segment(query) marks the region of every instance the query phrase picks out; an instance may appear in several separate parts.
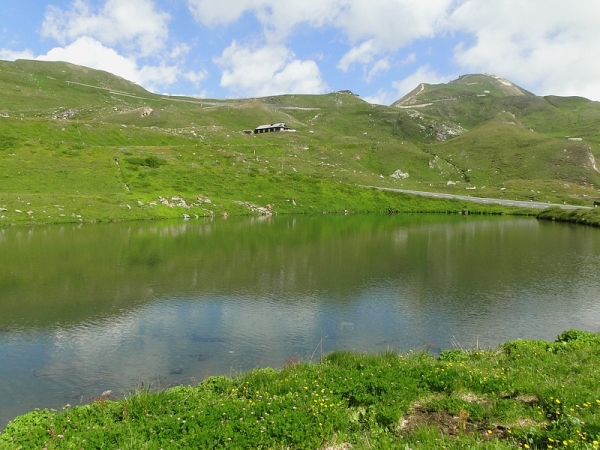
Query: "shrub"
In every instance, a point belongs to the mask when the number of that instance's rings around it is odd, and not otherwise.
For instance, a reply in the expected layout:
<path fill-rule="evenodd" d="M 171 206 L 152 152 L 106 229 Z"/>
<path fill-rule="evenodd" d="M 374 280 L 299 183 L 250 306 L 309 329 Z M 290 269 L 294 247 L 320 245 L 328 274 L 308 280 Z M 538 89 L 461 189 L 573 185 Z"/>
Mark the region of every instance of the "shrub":
<path fill-rule="evenodd" d="M 152 168 L 158 168 L 167 162 L 155 156 L 149 156 L 145 158 L 137 157 L 130 157 L 125 160 L 130 164 L 134 166 L 142 166 Z"/>
<path fill-rule="evenodd" d="M 573 329 L 562 332 L 557 338 L 555 342 L 570 342 L 578 340 L 591 343 L 599 340 L 597 335 L 593 333 L 588 331 L 584 331 Z"/>

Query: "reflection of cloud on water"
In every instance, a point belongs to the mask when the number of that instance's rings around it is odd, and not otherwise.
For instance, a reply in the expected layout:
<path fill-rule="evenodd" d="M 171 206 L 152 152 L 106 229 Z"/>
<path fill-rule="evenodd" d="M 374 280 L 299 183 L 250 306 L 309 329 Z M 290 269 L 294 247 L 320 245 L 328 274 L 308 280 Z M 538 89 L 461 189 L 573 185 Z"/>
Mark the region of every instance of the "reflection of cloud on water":
<path fill-rule="evenodd" d="M 261 349 L 260 353 L 262 357 L 281 361 L 290 356 L 289 352 L 294 348 L 310 346 L 315 335 L 321 313 L 320 308 L 321 300 L 310 297 L 296 297 L 292 299 L 279 299 L 267 297 L 255 298 L 246 297 L 242 301 L 226 302 L 223 308 L 222 323 L 227 335 L 232 336 L 238 346 L 242 348 L 247 347 L 246 351 Z"/>
<path fill-rule="evenodd" d="M 577 281 L 585 277 L 571 268 L 572 252 L 573 245 L 565 228 L 559 232 L 533 220 L 452 218 L 447 222 L 426 222 L 411 226 L 389 226 L 357 237 L 352 233 L 332 233 L 325 238 L 294 241 L 298 236 L 286 232 L 269 239 L 261 234 L 266 227 L 256 221 L 190 222 L 168 224 L 130 225 L 121 232 L 130 235 L 155 235 L 175 237 L 172 253 L 164 253 L 160 245 L 153 250 L 159 254 L 160 268 L 141 264 L 152 255 L 143 240 L 136 243 L 141 250 L 128 260 L 142 263 L 118 270 L 124 281 L 117 295 L 108 291 L 105 303 L 127 296 L 149 302 L 139 308 L 136 303 L 121 301 L 130 311 L 106 317 L 100 322 L 84 321 L 56 333 L 57 348 L 54 359 L 74 352 L 85 365 L 97 365 L 134 378 L 144 364 L 151 375 L 168 373 L 174 365 L 188 364 L 176 351 L 202 354 L 234 351 L 233 356 L 221 359 L 221 367 L 250 363 L 260 358 L 278 361 L 297 348 L 311 348 L 322 331 L 331 345 L 356 346 L 352 339 L 378 344 L 380 330 L 393 330 L 388 342 L 419 344 L 432 335 L 449 337 L 460 333 L 505 335 L 505 325 L 494 331 L 489 320 L 523 324 L 539 318 L 535 298 L 544 297 L 584 316 L 587 306 L 571 307 L 563 303 L 570 298 L 587 298 L 597 285 L 593 273 L 589 275 L 590 289 Z M 227 337 L 227 342 L 207 348 L 185 341 L 193 331 Z M 541 229 L 558 233 L 552 247 L 537 234 Z M 223 233 L 217 245 L 196 236 Z M 189 299 L 155 300 L 153 296 L 186 295 Z M 231 231 L 249 229 L 250 233 L 234 240 Z M 79 291 L 72 287 L 73 297 L 81 298 L 88 283 Z M 216 371 L 216 357 L 208 360 Z M 515 249 L 526 250 L 514 259 Z M 293 229 L 295 218 L 284 225 Z M 103 271 L 113 276 L 112 265 Z M 338 325 L 343 322 L 355 323 L 353 327 Z M 97 286 L 108 285 L 103 278 Z M 307 230 L 298 224 L 299 233 Z M 598 267 L 597 259 L 589 266 Z M 178 239 L 193 234 L 189 240 Z M 589 253 L 593 242 L 586 244 Z M 402 334 L 412 328 L 411 335 Z"/>
<path fill-rule="evenodd" d="M 233 368 L 243 370 L 260 365 L 280 365 L 297 347 L 311 346 L 319 313 L 315 299 L 306 298 L 283 302 L 267 298 L 236 297 L 230 298 L 165 299 L 131 312 L 96 322 L 84 323 L 72 328 L 60 328 L 53 332 L 54 349 L 50 352 L 48 364 L 37 368 L 39 374 L 56 379 L 68 379 L 77 384 L 103 383 L 105 387 L 116 391 L 135 387 L 136 383 L 160 377 L 167 377 L 172 372 L 183 370 L 183 376 L 204 377 L 205 371 L 225 373 Z"/>
<path fill-rule="evenodd" d="M 78 373 L 64 373 L 65 378 L 74 378 L 85 385 L 89 383 L 96 373 L 112 374 L 114 380 L 106 379 L 105 383 L 112 383 L 105 388 L 113 388 L 114 384 L 124 387 L 133 388 L 136 383 L 168 372 L 168 360 L 171 348 L 170 339 L 157 339 L 158 331 L 168 329 L 177 323 L 169 313 L 160 318 L 145 308 L 139 311 L 127 313 L 123 316 L 109 318 L 99 322 L 85 323 L 76 327 L 57 330 L 54 335 L 55 349 L 51 354 L 48 370 L 51 372 L 63 367 L 66 372 L 70 372 L 69 365 L 76 362 Z"/>
<path fill-rule="evenodd" d="M 396 230 L 393 235 L 393 241 L 396 246 L 396 247 L 401 248 L 405 246 L 407 242 L 408 238 L 408 230 L 404 229 L 405 228 L 401 228 L 397 230 Z"/>

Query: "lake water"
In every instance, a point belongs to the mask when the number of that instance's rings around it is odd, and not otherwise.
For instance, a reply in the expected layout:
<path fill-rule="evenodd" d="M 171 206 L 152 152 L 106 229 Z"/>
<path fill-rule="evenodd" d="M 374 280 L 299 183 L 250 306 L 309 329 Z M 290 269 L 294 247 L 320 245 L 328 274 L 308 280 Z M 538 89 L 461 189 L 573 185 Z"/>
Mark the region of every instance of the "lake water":
<path fill-rule="evenodd" d="M 386 215 L 252 218 L 0 229 L 0 430 L 14 417 L 36 408 L 57 408 L 84 403 L 108 390 L 121 397 L 141 384 L 164 387 L 179 383 L 194 383 L 214 374 L 234 375 L 260 366 L 280 367 L 293 360 L 318 360 L 323 353 L 339 349 L 366 351 L 429 349 L 434 352 L 457 345 L 488 347 L 517 337 L 553 340 L 562 330 L 574 328 L 600 332 L 600 229 L 538 221 L 529 218 L 408 215 Z"/>

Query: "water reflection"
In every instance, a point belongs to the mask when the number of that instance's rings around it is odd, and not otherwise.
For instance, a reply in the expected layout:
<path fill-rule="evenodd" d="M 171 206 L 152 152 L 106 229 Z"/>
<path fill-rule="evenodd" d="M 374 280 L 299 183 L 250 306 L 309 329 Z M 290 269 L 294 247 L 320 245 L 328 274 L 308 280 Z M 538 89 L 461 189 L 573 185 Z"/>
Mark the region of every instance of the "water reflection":
<path fill-rule="evenodd" d="M 524 338 L 552 339 L 560 332 L 571 327 L 600 331 L 600 307 L 596 299 L 600 288 L 600 242 L 598 230 L 536 221 L 532 219 L 430 216 L 351 216 L 347 217 L 280 217 L 269 220 L 252 219 L 71 226 L 0 230 L 0 299 L 4 311 L 0 319 L 0 427 L 14 416 L 37 407 L 55 407 L 87 401 L 109 389 L 119 396 L 142 382 L 164 385 L 193 382 L 209 375 L 238 373 L 259 366 L 282 366 L 289 358 L 310 359 L 337 348 L 371 352 L 391 348 L 402 351 L 427 347 L 435 351 L 458 342 L 465 346 L 496 344 L 507 339 Z"/>

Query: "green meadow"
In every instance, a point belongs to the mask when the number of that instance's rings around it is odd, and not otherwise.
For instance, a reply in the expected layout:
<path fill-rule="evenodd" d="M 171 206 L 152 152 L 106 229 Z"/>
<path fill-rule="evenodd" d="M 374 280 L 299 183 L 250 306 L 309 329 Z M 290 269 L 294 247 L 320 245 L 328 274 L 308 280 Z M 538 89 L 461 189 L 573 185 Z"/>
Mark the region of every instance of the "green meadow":
<path fill-rule="evenodd" d="M 132 83 L 107 73 L 63 63 L 20 61 L 0 63 L 0 88 L 4 96 L 0 109 L 0 226 L 71 222 L 89 222 L 252 214 L 395 212 L 514 212 L 509 208 L 488 208 L 458 202 L 416 198 L 366 189 L 360 186 L 392 187 L 500 198 L 588 205 L 597 197 L 600 178 L 595 161 L 598 156 L 600 104 L 583 99 L 508 95 L 489 77 L 472 75 L 446 85 L 428 86 L 415 99 L 416 107 L 372 105 L 351 94 L 287 95 L 252 99 L 217 100 L 154 95 Z M 296 132 L 245 134 L 262 123 L 284 122 Z M 475 95 L 483 89 L 490 93 L 483 97 Z M 576 140 L 566 140 L 564 136 L 577 136 Z"/>

